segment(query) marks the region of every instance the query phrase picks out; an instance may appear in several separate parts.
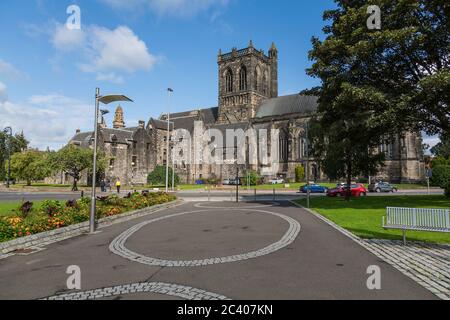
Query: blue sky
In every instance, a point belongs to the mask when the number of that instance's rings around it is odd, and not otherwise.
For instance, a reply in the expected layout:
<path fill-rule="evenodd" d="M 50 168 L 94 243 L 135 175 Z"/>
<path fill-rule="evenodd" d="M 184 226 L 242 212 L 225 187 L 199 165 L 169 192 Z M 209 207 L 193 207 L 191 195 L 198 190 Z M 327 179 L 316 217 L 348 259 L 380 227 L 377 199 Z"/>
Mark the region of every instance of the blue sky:
<path fill-rule="evenodd" d="M 305 69 L 311 64 L 306 55 L 311 47 L 310 40 L 312 36 L 322 36 L 322 11 L 335 7 L 332 0 L 311 1 L 283 0 L 277 1 L 255 0 L 72 0 L 1 0 L 0 8 L 0 127 L 11 125 L 17 131 L 24 131 L 34 147 L 55 149 L 64 145 L 77 129 L 88 130 L 92 127 L 94 87 L 100 87 L 103 93 L 123 93 L 131 97 L 136 103 L 124 105 L 126 124 L 135 127 L 137 121 L 157 117 L 166 110 L 166 87 L 172 87 L 175 91 L 172 103 L 172 112 L 217 106 L 217 50 L 229 51 L 233 47 L 246 47 L 251 38 L 256 47 L 267 51 L 274 40 L 279 50 L 279 95 L 291 94 L 319 84 L 318 80 L 306 76 Z M 69 5 L 77 5 L 81 10 L 81 30 L 68 30 L 65 24 L 70 15 L 66 12 Z M 107 118 L 108 124 L 112 122 L 112 113 Z"/>

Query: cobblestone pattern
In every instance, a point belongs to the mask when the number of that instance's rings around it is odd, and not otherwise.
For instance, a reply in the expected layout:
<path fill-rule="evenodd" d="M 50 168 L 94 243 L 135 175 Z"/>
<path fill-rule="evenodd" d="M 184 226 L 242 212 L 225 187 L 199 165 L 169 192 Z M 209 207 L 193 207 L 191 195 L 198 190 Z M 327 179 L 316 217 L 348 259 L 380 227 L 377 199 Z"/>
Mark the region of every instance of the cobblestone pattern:
<path fill-rule="evenodd" d="M 225 296 L 190 287 L 180 285 L 155 282 L 145 282 L 143 283 L 137 283 L 118 286 L 73 293 L 57 295 L 46 298 L 41 300 L 92 300 L 101 299 L 131 294 L 146 293 L 152 293 L 176 297 L 188 300 L 193 300 L 197 301 L 204 300 L 231 300 Z"/>
<path fill-rule="evenodd" d="M 321 215 L 305 208 L 303 208 L 342 233 L 404 274 L 443 300 L 450 300 L 450 246 L 446 245 L 429 244 L 416 242 L 409 242 L 405 247 L 402 241 L 384 240 L 366 240 L 360 238 Z"/>
<path fill-rule="evenodd" d="M 78 224 L 33 235 L 16 239 L 8 242 L 0 243 L 0 260 L 15 255 L 14 251 L 23 249 L 42 248 L 48 245 L 78 236 L 89 231 L 89 222 L 83 222 L 85 223 Z M 99 222 L 98 228 L 101 229 L 114 224 L 120 223 L 148 215 L 170 208 L 180 205 L 184 202 L 181 201 L 177 201 L 166 204 L 158 205 L 151 208 L 125 213 L 117 216 L 102 218 Z"/>
<path fill-rule="evenodd" d="M 289 223 L 289 228 L 281 240 L 266 247 L 260 250 L 238 255 L 205 259 L 201 260 L 177 261 L 159 259 L 145 256 L 130 250 L 125 247 L 125 243 L 131 236 L 142 228 L 152 223 L 169 219 L 185 215 L 206 212 L 210 212 L 207 210 L 179 213 L 137 224 L 120 235 L 110 244 L 110 251 L 131 261 L 153 266 L 172 267 L 198 267 L 224 263 L 228 263 L 252 259 L 271 254 L 283 248 L 288 246 L 295 241 L 301 229 L 300 224 L 295 220 L 287 216 L 267 211 L 247 209 L 220 208 L 216 210 L 233 211 L 251 211 L 275 216 L 280 218 Z"/>

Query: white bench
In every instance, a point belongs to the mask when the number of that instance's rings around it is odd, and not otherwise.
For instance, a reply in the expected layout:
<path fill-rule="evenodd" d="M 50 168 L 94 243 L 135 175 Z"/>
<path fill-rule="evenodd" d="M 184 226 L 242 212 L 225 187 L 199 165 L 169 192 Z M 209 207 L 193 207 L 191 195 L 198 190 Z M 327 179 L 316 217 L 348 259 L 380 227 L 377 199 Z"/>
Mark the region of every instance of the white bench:
<path fill-rule="evenodd" d="M 450 233 L 450 209 L 437 209 L 415 208 L 403 208 L 387 207 L 387 216 L 383 218 L 383 228 L 388 229 L 403 230 L 403 241 L 406 246 L 406 231 L 420 231 L 437 232 Z"/>

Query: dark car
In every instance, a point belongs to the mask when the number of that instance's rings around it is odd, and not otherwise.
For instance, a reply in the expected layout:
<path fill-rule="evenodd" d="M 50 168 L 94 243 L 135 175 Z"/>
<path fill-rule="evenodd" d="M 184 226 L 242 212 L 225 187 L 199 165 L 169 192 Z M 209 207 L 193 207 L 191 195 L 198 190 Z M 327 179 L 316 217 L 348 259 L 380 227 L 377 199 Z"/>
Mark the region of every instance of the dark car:
<path fill-rule="evenodd" d="M 373 183 L 369 185 L 368 190 L 369 188 L 369 192 L 384 193 L 382 192 L 389 193 L 394 193 L 398 191 L 398 189 L 394 186 L 388 183 L 384 182 L 376 182 L 378 183 Z"/>
<path fill-rule="evenodd" d="M 319 184 L 311 184 L 308 186 L 309 185 L 305 185 L 300 188 L 300 192 L 303 193 L 307 193 L 308 189 L 309 189 L 311 193 L 325 193 L 329 190 L 326 187 L 318 185 Z"/>
<path fill-rule="evenodd" d="M 344 188 L 340 186 L 335 187 L 337 188 L 328 189 L 327 192 L 327 196 L 330 197 L 334 197 L 341 196 L 343 192 Z"/>

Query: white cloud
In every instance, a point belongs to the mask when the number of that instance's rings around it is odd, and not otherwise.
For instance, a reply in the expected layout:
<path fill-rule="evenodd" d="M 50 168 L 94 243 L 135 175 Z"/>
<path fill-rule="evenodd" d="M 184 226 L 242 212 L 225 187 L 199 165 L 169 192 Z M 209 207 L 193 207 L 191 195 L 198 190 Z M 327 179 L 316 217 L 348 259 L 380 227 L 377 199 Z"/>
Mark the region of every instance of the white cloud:
<path fill-rule="evenodd" d="M 149 71 L 157 63 L 158 58 L 150 53 L 146 43 L 142 40 L 129 28 L 125 26 L 120 26 L 113 30 L 97 26 L 88 26 L 81 30 L 69 30 L 64 25 L 56 24 L 51 36 L 51 42 L 57 50 L 66 52 L 75 51 L 81 54 L 83 62 L 78 63 L 79 69 L 84 72 L 96 74 L 96 79 L 100 81 L 106 81 L 116 83 L 124 83 L 123 76 L 119 73 L 126 73 L 130 74 L 141 71 Z"/>
<path fill-rule="evenodd" d="M 60 24 L 56 24 L 55 28 L 53 32 L 51 42 L 55 48 L 64 51 L 71 51 L 82 48 L 85 44 L 85 40 L 86 36 L 83 29 L 77 30 L 69 30 L 66 25 Z"/>
<path fill-rule="evenodd" d="M 23 131 L 27 139 L 31 141 L 31 146 L 44 150 L 48 147 L 52 149 L 58 149 L 67 143 L 74 135 L 77 128 L 89 129 L 92 121 L 92 105 L 83 102 L 76 99 L 57 94 L 32 96 L 23 103 L 17 103 L 6 100 L 0 103 L 0 127 L 11 126 L 15 132 L 19 132 Z"/>
<path fill-rule="evenodd" d="M 101 73 L 97 74 L 96 80 L 99 81 L 105 81 L 117 84 L 121 84 L 125 82 L 124 81 L 123 77 L 117 75 L 113 72 L 109 73 Z"/>
<path fill-rule="evenodd" d="M 82 65 L 82 70 L 88 72 L 98 71 L 103 72 L 112 70 L 121 71 L 132 73 L 143 70 L 147 71 L 151 69 L 157 61 L 156 57 L 150 54 L 147 45 L 134 34 L 132 30 L 124 26 L 120 26 L 114 30 L 110 30 L 106 28 L 98 27 L 92 27 L 90 31 L 91 36 L 89 40 L 89 47 L 92 57 L 92 62 L 87 64 Z"/>
<path fill-rule="evenodd" d="M 148 8 L 155 13 L 160 16 L 191 17 L 215 7 L 228 5 L 229 0 L 132 0 L 128 1 L 116 0 L 101 0 L 105 3 L 117 9 L 140 10 L 144 8 Z"/>
<path fill-rule="evenodd" d="M 10 63 L 7 62 L 1 59 L 0 60 L 0 76 L 4 76 L 6 78 L 13 80 L 17 80 L 25 78 L 29 77 L 24 73 L 19 70 Z"/>
<path fill-rule="evenodd" d="M 1 82 L 0 83 L 0 104 L 6 102 L 8 98 L 7 92 L 7 88 L 6 85 Z"/>

